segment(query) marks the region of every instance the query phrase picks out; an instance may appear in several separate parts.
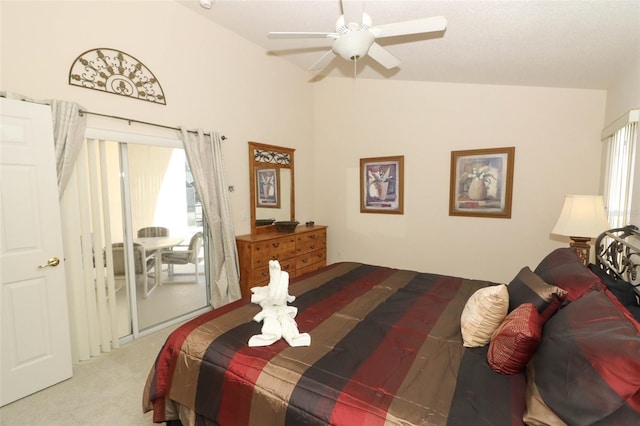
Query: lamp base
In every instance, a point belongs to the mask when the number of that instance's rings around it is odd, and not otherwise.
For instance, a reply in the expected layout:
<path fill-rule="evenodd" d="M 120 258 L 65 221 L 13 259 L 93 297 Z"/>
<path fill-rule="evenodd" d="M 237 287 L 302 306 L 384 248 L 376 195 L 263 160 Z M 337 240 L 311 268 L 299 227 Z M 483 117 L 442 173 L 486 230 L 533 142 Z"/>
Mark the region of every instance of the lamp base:
<path fill-rule="evenodd" d="M 590 247 L 589 242 L 591 238 L 587 237 L 578 237 L 570 236 L 571 241 L 570 246 L 576 249 L 580 258 L 585 265 L 588 265 L 590 260 Z"/>

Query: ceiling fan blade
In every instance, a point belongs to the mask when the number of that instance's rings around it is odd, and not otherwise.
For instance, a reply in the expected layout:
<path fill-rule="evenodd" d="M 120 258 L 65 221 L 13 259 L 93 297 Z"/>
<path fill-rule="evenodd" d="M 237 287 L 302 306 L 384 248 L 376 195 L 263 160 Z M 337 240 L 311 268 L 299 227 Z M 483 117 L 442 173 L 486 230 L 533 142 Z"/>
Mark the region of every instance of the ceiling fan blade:
<path fill-rule="evenodd" d="M 268 38 L 273 39 L 290 39 L 313 38 L 335 38 L 339 35 L 335 33 L 317 32 L 269 32 L 267 35 Z"/>
<path fill-rule="evenodd" d="M 391 69 L 396 67 L 400 64 L 400 60 L 378 44 L 374 42 L 369 49 L 368 54 L 371 58 L 378 62 L 386 68 Z"/>
<path fill-rule="evenodd" d="M 447 22 L 445 18 L 441 16 L 438 16 L 393 23 L 375 26 L 369 29 L 371 30 L 377 38 L 389 37 L 402 35 L 432 32 L 445 30 Z"/>
<path fill-rule="evenodd" d="M 332 49 L 328 51 L 317 61 L 309 68 L 309 71 L 316 72 L 320 71 L 326 67 L 335 57 L 336 56 Z"/>
<path fill-rule="evenodd" d="M 362 24 L 365 2 L 361 0 L 342 0 L 342 9 L 345 23 L 348 27 L 348 24 L 354 22 L 360 25 Z"/>

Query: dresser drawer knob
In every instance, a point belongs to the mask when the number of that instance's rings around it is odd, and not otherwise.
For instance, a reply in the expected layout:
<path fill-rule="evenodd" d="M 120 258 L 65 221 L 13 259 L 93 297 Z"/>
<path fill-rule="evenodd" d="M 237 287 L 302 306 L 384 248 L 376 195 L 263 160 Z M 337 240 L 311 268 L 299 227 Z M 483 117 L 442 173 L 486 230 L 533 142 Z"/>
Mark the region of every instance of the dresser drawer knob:
<path fill-rule="evenodd" d="M 272 260 L 278 260 L 279 258 L 279 254 L 274 255 L 272 256 Z"/>
<path fill-rule="evenodd" d="M 275 248 L 279 247 L 280 243 L 278 242 L 274 243 L 272 243 L 272 246 Z"/>

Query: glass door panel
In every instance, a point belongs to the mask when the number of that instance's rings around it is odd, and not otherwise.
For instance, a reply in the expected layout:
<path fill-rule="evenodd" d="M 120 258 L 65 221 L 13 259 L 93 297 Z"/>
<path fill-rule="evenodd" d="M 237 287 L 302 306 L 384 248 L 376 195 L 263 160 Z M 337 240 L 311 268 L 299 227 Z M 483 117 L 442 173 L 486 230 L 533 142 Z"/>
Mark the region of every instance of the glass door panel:
<path fill-rule="evenodd" d="M 138 249 L 144 253 L 145 265 L 140 269 L 144 271 L 144 276 L 136 280 L 136 290 L 138 326 L 142 330 L 206 307 L 208 303 L 204 263 L 203 222 L 199 220 L 196 207 L 199 200 L 192 183 L 192 179 L 183 149 L 134 144 L 127 144 L 128 178 L 134 251 Z"/>
<path fill-rule="evenodd" d="M 111 237 L 116 296 L 118 337 L 123 337 L 180 317 L 208 306 L 208 292 L 204 261 L 205 244 L 202 237 L 204 224 L 200 202 L 183 149 L 110 141 L 105 143 L 109 206 L 107 215 Z M 189 247 L 192 239 L 197 247 L 192 251 Z M 135 277 L 129 277 L 129 271 L 135 271 Z"/>

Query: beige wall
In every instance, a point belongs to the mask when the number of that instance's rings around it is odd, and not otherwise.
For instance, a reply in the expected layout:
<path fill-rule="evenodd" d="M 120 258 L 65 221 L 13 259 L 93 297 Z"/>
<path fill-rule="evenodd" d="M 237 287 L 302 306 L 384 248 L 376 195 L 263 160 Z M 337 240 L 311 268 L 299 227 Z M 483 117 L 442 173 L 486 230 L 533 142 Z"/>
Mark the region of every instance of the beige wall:
<path fill-rule="evenodd" d="M 31 97 L 74 100 L 93 111 L 160 123 L 218 130 L 230 139 L 224 143 L 228 183 L 236 188 L 230 195 L 237 234 L 249 232 L 249 212 L 247 140 L 296 148 L 296 219 L 329 225 L 329 261 L 352 260 L 506 282 L 524 265 L 534 266 L 552 248 L 568 244 L 565 240 L 549 236 L 566 193 L 594 193 L 598 191 L 600 156 L 599 135 L 605 119 L 627 102 L 625 83 L 607 100 L 605 91 L 326 78 L 318 83 L 308 83 L 310 76 L 173 2 L 30 2 L 2 0 L 0 89 L 21 93 Z M 512 220 L 448 217 L 450 154 L 452 150 L 516 146 Z M 167 106 L 163 106 L 70 86 L 67 81 L 70 64 L 81 52 L 98 47 L 118 48 L 138 58 L 157 75 L 167 98 Z M 405 212 L 403 216 L 359 213 L 359 157 L 405 155 Z M 129 127 L 117 122 L 90 117 L 90 125 L 149 132 L 148 127 Z"/>
<path fill-rule="evenodd" d="M 626 68 L 622 78 L 618 81 L 614 82 L 608 91 L 605 121 L 605 125 L 609 124 L 631 109 L 636 109 L 640 108 L 640 52 L 636 52 L 635 61 L 631 61 L 631 66 Z"/>
<path fill-rule="evenodd" d="M 229 185 L 234 185 L 235 191 L 230 193 L 236 233 L 249 233 L 248 154 L 247 142 L 251 140 L 296 148 L 296 169 L 301 171 L 295 182 L 302 187 L 311 188 L 314 164 L 311 148 L 314 140 L 313 85 L 306 83 L 310 76 L 279 58 L 267 55 L 264 51 L 194 13 L 176 1 L 47 1 L 43 2 L 2 0 L 0 14 L 0 90 L 15 92 L 37 99 L 60 99 L 76 101 L 88 110 L 173 126 L 182 125 L 192 128 L 214 129 L 227 136 L 228 140 L 223 144 Z M 85 51 L 100 47 L 120 49 L 142 61 L 158 78 L 167 100 L 166 106 L 68 85 L 69 69 L 76 57 Z M 164 136 L 170 136 L 149 126 L 133 125 L 89 116 L 89 126 L 141 133 L 152 132 Z M 311 215 L 313 199 L 309 194 L 298 194 L 296 210 L 305 215 Z"/>
<path fill-rule="evenodd" d="M 605 91 L 433 83 L 394 82 L 371 80 L 325 79 L 315 89 L 316 105 L 316 222 L 329 224 L 328 261 L 353 260 L 445 274 L 507 282 L 524 266 L 534 267 L 550 249 L 567 244 L 567 240 L 551 237 L 550 233 L 560 211 L 565 194 L 592 194 L 598 191 L 600 156 L 600 132 L 604 123 Z M 512 219 L 494 219 L 448 216 L 450 159 L 451 151 L 508 146 L 516 147 Z M 362 214 L 359 208 L 359 158 L 405 155 L 405 196 L 404 215 Z"/>

